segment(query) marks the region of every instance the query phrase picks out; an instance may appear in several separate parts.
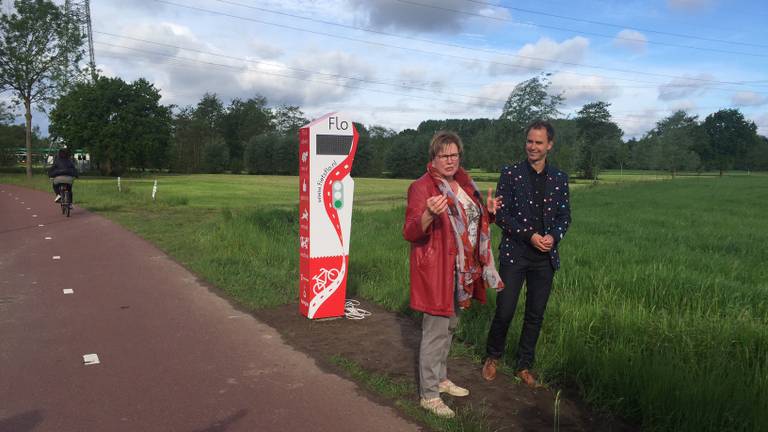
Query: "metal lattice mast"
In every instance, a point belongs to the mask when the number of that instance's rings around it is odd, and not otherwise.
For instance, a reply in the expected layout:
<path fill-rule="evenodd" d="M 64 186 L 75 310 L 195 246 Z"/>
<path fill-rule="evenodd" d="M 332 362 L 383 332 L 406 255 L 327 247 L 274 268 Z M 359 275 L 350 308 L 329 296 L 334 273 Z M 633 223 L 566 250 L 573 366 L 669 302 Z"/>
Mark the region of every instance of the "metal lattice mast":
<path fill-rule="evenodd" d="M 88 41 L 89 63 L 92 78 L 95 79 L 96 75 L 95 55 L 94 50 L 92 27 L 90 9 L 90 0 L 82 0 L 78 1 L 74 0 L 65 0 L 65 11 L 78 25 L 86 36 Z"/>

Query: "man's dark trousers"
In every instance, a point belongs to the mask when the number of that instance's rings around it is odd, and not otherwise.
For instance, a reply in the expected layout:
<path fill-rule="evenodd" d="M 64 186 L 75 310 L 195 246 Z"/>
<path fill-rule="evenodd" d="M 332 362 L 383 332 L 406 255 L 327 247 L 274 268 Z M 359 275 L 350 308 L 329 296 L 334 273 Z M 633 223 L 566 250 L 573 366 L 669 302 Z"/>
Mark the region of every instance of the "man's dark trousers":
<path fill-rule="evenodd" d="M 497 306 L 495 315 L 491 324 L 487 344 L 487 357 L 498 359 L 503 355 L 509 326 L 514 316 L 523 282 L 526 282 L 526 289 L 525 310 L 522 330 L 519 341 L 517 353 L 517 369 L 530 369 L 533 365 L 536 345 L 540 332 L 548 299 L 551 294 L 554 271 L 549 259 L 531 260 L 524 256 L 516 260 L 514 264 L 503 263 L 500 268 L 500 275 L 506 287 L 496 297 Z"/>

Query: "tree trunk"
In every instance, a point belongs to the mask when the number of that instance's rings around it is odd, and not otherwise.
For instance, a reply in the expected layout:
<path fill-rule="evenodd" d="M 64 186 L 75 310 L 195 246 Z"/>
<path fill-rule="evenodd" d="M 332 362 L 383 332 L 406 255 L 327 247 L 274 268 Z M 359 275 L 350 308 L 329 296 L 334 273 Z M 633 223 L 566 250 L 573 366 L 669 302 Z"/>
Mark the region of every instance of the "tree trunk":
<path fill-rule="evenodd" d="M 32 150 L 31 133 L 32 127 L 31 122 L 32 118 L 31 109 L 31 102 L 28 97 L 24 99 L 25 113 L 25 118 L 26 130 L 25 134 L 26 148 L 26 173 L 27 179 L 32 179 Z"/>

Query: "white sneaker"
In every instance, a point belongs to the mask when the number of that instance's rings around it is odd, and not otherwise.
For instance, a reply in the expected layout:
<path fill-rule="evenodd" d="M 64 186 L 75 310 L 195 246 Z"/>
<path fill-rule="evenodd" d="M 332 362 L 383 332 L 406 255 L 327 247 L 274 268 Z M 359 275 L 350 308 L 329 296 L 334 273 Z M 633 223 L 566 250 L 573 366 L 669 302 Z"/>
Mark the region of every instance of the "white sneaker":
<path fill-rule="evenodd" d="M 459 397 L 469 396 L 469 390 L 458 386 L 451 381 L 447 379 L 439 384 L 439 393 L 447 393 L 452 396 Z"/>
<path fill-rule="evenodd" d="M 54 202 L 58 202 L 56 203 L 60 202 L 61 198 L 61 197 L 62 196 L 57 194 L 55 198 Z"/>
<path fill-rule="evenodd" d="M 439 417 L 446 418 L 451 418 L 455 417 L 455 412 L 444 403 L 440 397 L 429 399 L 421 398 L 420 403 L 421 407 L 434 414 Z"/>

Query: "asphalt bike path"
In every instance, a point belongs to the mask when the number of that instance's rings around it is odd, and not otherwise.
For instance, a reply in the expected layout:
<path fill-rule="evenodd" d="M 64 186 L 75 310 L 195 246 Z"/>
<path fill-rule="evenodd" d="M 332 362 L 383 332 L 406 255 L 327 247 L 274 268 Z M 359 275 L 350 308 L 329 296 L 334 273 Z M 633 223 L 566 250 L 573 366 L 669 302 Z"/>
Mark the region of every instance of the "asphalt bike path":
<path fill-rule="evenodd" d="M 379 405 L 365 397 L 354 383 L 320 370 L 312 359 L 286 345 L 274 329 L 242 312 L 198 282 L 196 277 L 148 242 L 104 218 L 75 207 L 70 218 L 64 217 L 52 194 L 9 185 L 0 185 L 0 432 L 137 431 L 237 432 L 249 431 L 414 431 L 420 427 L 399 417 L 392 408 Z"/>

